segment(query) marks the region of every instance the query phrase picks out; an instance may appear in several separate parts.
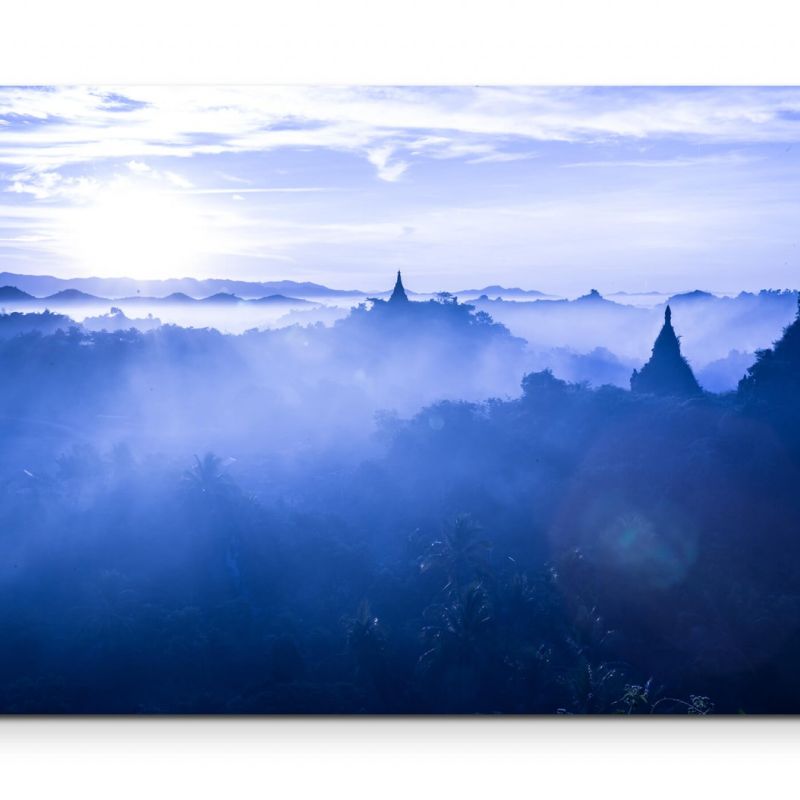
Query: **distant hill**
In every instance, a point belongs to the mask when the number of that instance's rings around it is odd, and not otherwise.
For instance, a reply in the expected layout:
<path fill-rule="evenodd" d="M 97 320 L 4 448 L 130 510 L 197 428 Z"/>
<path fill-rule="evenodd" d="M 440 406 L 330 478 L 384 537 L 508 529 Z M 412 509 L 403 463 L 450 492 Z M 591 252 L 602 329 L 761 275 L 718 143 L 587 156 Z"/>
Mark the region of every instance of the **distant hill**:
<path fill-rule="evenodd" d="M 106 330 L 113 331 L 128 330 L 132 328 L 142 331 L 154 330 L 162 325 L 160 319 L 151 316 L 139 319 L 127 317 L 121 309 L 112 306 L 109 313 L 84 319 L 82 325 L 84 329 L 94 331 Z"/>
<path fill-rule="evenodd" d="M 12 307 L 21 304 L 32 304 L 42 306 L 52 305 L 87 304 L 107 305 L 114 302 L 125 305 L 198 305 L 202 304 L 217 305 L 234 305 L 244 303 L 252 303 L 261 305 L 314 306 L 319 304 L 312 301 L 280 294 L 272 294 L 252 299 L 244 299 L 232 293 L 220 292 L 200 298 L 195 298 L 181 292 L 176 292 L 164 297 L 137 295 L 121 298 L 108 298 L 89 294 L 76 289 L 64 289 L 45 297 L 36 297 L 12 286 L 0 287 L 0 304 L 4 303 Z"/>
<path fill-rule="evenodd" d="M 46 275 L 26 275 L 2 272 L 0 276 L 0 285 L 9 285 L 39 297 L 53 294 L 68 289 L 74 289 L 88 294 L 117 299 L 139 296 L 162 297 L 176 293 L 182 293 L 195 298 L 207 297 L 219 293 L 230 293 L 246 299 L 255 299 L 275 294 L 300 297 L 364 296 L 364 292 L 357 290 L 337 290 L 312 282 L 300 282 L 288 280 L 257 282 L 223 279 L 204 279 L 186 278 L 159 280 L 140 280 L 129 278 L 106 278 L 94 277 L 65 279 Z"/>
<path fill-rule="evenodd" d="M 673 295 L 666 301 L 671 305 L 678 305 L 687 303 L 711 301 L 715 301 L 719 299 L 714 294 L 700 290 L 695 290 Z"/>
<path fill-rule="evenodd" d="M 258 304 L 293 305 L 318 305 L 316 304 L 304 299 L 289 297 L 279 294 L 275 294 L 251 300 L 247 302 Z"/>
<path fill-rule="evenodd" d="M 653 291 L 631 292 L 625 291 L 617 291 L 609 294 L 610 297 L 616 296 L 627 297 L 635 297 L 658 296 L 665 296 L 666 293 L 663 292 Z"/>
<path fill-rule="evenodd" d="M 589 293 L 576 298 L 572 303 L 599 305 L 597 304 L 610 305 L 621 305 L 603 297 L 596 289 L 591 289 Z"/>
<path fill-rule="evenodd" d="M 494 299 L 484 295 L 469 301 L 471 304 L 488 309 L 504 309 L 508 310 L 517 309 L 525 313 L 537 313 L 568 309 L 578 310 L 582 308 L 617 310 L 624 312 L 639 312 L 637 308 L 606 299 L 597 290 L 593 289 L 586 294 L 572 300 L 548 296 L 529 301 Z"/>
<path fill-rule="evenodd" d="M 18 303 L 35 301 L 38 299 L 14 286 L 2 286 L 0 289 L 0 302 L 9 302 Z"/>
<path fill-rule="evenodd" d="M 457 296 L 478 295 L 496 296 L 499 295 L 507 297 L 547 297 L 551 296 L 537 290 L 525 290 L 517 287 L 509 288 L 498 285 L 492 285 L 479 289 L 467 289 L 452 293 Z"/>
<path fill-rule="evenodd" d="M 754 354 L 732 349 L 726 357 L 714 360 L 698 371 L 697 376 L 699 382 L 704 389 L 713 392 L 718 393 L 736 390 L 738 383 L 754 363 L 756 358 Z"/>
<path fill-rule="evenodd" d="M 15 312 L 10 314 L 0 314 L 0 340 L 9 338 L 19 334 L 37 331 L 45 335 L 51 334 L 58 330 L 67 330 L 72 327 L 76 327 L 77 323 L 65 315 L 45 311 L 38 313 Z"/>
<path fill-rule="evenodd" d="M 64 289 L 41 299 L 44 301 L 50 301 L 58 303 L 96 303 L 100 302 L 105 303 L 105 299 L 74 289 Z"/>
<path fill-rule="evenodd" d="M 167 303 L 184 304 L 190 304 L 198 302 L 195 298 L 189 296 L 184 293 L 176 292 L 162 298 L 159 298 L 161 302 Z M 153 298 L 140 298 L 144 300 L 150 300 Z"/>
<path fill-rule="evenodd" d="M 220 292 L 203 299 L 202 302 L 206 303 L 221 304 L 236 304 L 242 302 L 242 299 L 233 294 L 222 292 Z"/>

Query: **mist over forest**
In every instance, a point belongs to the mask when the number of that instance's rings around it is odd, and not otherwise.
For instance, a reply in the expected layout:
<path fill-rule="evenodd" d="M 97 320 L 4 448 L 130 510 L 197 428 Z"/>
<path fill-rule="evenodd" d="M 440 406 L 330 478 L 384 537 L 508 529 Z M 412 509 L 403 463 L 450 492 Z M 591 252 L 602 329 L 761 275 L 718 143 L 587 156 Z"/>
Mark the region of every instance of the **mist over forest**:
<path fill-rule="evenodd" d="M 772 291 L 723 297 L 697 291 L 632 305 L 591 292 L 575 300 L 475 290 L 471 297 L 407 295 L 398 277 L 394 291 L 365 295 L 288 297 L 259 305 L 251 299 L 185 300 L 20 296 L 21 287 L 4 288 L 0 324 L 0 503 L 0 630 L 5 646 L 0 668 L 0 711 L 7 713 L 756 713 L 800 711 L 800 557 L 797 534 L 800 425 L 796 402 L 800 361 L 797 292 Z"/>
<path fill-rule="evenodd" d="M 524 341 L 524 367 L 529 371 L 549 369 L 559 378 L 596 387 L 609 384 L 627 388 L 631 371 L 646 360 L 668 303 L 678 315 L 684 351 L 705 389 L 714 392 L 734 391 L 759 350 L 769 346 L 794 316 L 798 298 L 795 290 L 767 290 L 720 295 L 696 289 L 671 294 L 654 292 L 639 295 L 616 292 L 604 296 L 594 288 L 575 298 L 558 297 L 534 290 L 491 285 L 480 289 L 424 294 L 408 293 L 414 301 L 455 300 L 484 312 Z M 105 278 L 62 279 L 0 272 L 0 337 L 19 330 L 51 330 L 76 324 L 86 331 L 137 329 L 144 332 L 165 325 L 196 328 L 211 328 L 228 335 L 323 324 L 330 327 L 371 298 L 388 299 L 390 291 L 337 290 L 315 283 L 287 281 L 260 282 L 184 279 L 153 281 Z M 483 385 L 485 395 L 503 394 L 508 388 L 504 383 Z M 34 316 L 46 310 L 69 320 Z M 510 372 L 518 368 L 516 363 L 507 365 Z M 445 392 L 448 380 L 439 381 Z"/>

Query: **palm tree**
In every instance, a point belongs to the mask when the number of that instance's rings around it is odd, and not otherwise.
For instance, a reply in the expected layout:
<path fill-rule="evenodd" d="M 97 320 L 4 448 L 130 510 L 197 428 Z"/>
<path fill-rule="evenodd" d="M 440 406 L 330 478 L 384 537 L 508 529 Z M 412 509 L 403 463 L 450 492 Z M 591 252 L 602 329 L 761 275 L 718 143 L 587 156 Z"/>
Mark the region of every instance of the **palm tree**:
<path fill-rule="evenodd" d="M 487 592 L 481 584 L 472 584 L 461 595 L 443 604 L 430 605 L 424 613 L 427 623 L 422 630 L 423 639 L 428 647 L 419 660 L 419 665 L 424 671 L 437 666 L 445 666 L 449 663 L 471 664 L 486 653 L 488 641 L 493 629 L 494 617 Z"/>
<path fill-rule="evenodd" d="M 579 653 L 577 663 L 565 672 L 561 679 L 567 689 L 573 711 L 580 714 L 603 713 L 613 713 L 615 709 L 612 697 L 619 692 L 618 685 L 625 675 L 618 669 L 605 662 L 593 663 L 583 653 Z"/>
<path fill-rule="evenodd" d="M 466 588 L 459 597 L 452 596 L 446 603 L 429 606 L 424 613 L 426 623 L 422 630 L 422 638 L 427 648 L 417 661 L 418 673 L 428 687 L 434 707 L 447 712 L 487 710 L 494 707 L 498 685 L 504 683 L 497 670 L 502 667 L 497 658 L 494 633 L 494 617 L 487 592 L 482 585 L 475 583 Z"/>
<path fill-rule="evenodd" d="M 387 641 L 385 632 L 379 619 L 372 611 L 368 602 L 364 600 L 360 604 L 355 617 L 345 620 L 348 646 L 356 661 L 358 677 L 364 683 L 373 687 L 380 701 L 381 710 L 392 710 L 402 706 L 403 691 L 394 678 L 391 666 L 391 658 L 387 659 L 386 650 Z"/>
<path fill-rule="evenodd" d="M 225 474 L 222 459 L 208 451 L 202 459 L 195 455 L 195 465 L 184 472 L 184 479 L 191 488 L 201 494 L 210 497 L 217 497 L 223 495 L 232 487 L 229 477 Z"/>
<path fill-rule="evenodd" d="M 202 459 L 195 455 L 195 464 L 184 472 L 183 479 L 193 496 L 193 505 L 198 507 L 206 524 L 210 524 L 219 547 L 224 549 L 221 553 L 230 586 L 237 595 L 241 593 L 243 586 L 240 558 L 241 543 L 237 505 L 241 497 L 235 485 L 225 471 L 227 463 L 209 451 Z"/>
<path fill-rule="evenodd" d="M 377 664 L 382 664 L 385 647 L 385 636 L 379 618 L 373 614 L 368 601 L 363 600 L 358 607 L 355 617 L 345 620 L 348 646 L 356 657 L 360 672 L 371 673 Z"/>
<path fill-rule="evenodd" d="M 454 590 L 457 596 L 461 593 L 461 589 L 476 578 L 485 575 L 488 565 L 488 558 L 491 547 L 490 542 L 481 536 L 482 527 L 468 514 L 459 514 L 451 524 L 445 527 L 442 538 L 431 543 L 426 554 L 419 559 L 420 572 L 435 570 L 443 572 L 447 579 L 445 591 Z"/>

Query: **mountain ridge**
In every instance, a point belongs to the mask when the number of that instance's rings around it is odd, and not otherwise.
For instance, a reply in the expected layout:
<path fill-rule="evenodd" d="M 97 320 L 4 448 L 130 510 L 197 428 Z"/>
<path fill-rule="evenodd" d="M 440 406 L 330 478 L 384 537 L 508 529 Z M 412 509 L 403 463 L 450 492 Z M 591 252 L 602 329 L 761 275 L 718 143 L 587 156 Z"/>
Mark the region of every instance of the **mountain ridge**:
<path fill-rule="evenodd" d="M 26 275 L 8 272 L 0 272 L 0 286 L 8 285 L 35 296 L 49 296 L 65 290 L 73 290 L 110 299 L 125 299 L 139 295 L 162 298 L 172 294 L 181 293 L 196 299 L 222 293 L 237 295 L 245 299 L 255 299 L 276 294 L 288 296 L 318 297 L 363 296 L 365 292 L 358 290 L 342 290 L 307 281 L 280 280 L 263 282 L 216 278 L 203 279 L 189 278 L 174 278 L 154 280 L 140 280 L 126 277 L 114 278 L 92 277 L 61 278 L 48 275 Z"/>
<path fill-rule="evenodd" d="M 219 292 L 205 297 L 197 298 L 177 292 L 164 297 L 135 296 L 119 298 L 92 295 L 76 289 L 63 289 L 47 296 L 36 296 L 23 291 L 14 286 L 0 286 L 0 302 L 9 302 L 13 304 L 26 304 L 46 306 L 50 303 L 61 305 L 106 305 L 115 303 L 168 305 L 183 304 L 218 304 L 233 305 L 241 303 L 305 306 L 320 305 L 314 301 L 277 294 L 272 294 L 260 297 L 246 299 L 230 293 Z"/>

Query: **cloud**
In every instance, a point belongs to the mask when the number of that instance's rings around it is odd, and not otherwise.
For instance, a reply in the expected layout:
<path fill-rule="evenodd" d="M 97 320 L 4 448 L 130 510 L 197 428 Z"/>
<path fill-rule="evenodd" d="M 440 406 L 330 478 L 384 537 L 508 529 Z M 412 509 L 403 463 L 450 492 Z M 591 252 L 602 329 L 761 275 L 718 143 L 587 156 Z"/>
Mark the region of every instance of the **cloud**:
<path fill-rule="evenodd" d="M 20 172 L 11 176 L 8 191 L 19 194 L 29 194 L 38 199 L 44 199 L 50 197 L 58 189 L 62 179 L 60 174 L 54 172 L 46 173 Z"/>
<path fill-rule="evenodd" d="M 137 169 L 145 159 L 259 151 L 285 147 L 325 148 L 360 154 L 375 166 L 378 179 L 395 182 L 416 158 L 462 158 L 477 163 L 518 159 L 520 142 L 595 142 L 619 139 L 642 140 L 675 136 L 715 143 L 794 142 L 800 130 L 800 90 L 791 88 L 632 88 L 600 89 L 500 87 L 150 87 L 101 88 L 75 87 L 0 89 L 0 120 L 5 123 L 0 141 L 0 162 L 24 170 L 46 171 L 99 159 L 125 159 Z"/>
<path fill-rule="evenodd" d="M 575 162 L 562 164 L 563 168 L 627 168 L 678 168 L 714 165 L 744 165 L 763 160 L 763 156 L 749 155 L 734 152 L 697 156 L 683 156 L 665 159 L 612 160 Z"/>
<path fill-rule="evenodd" d="M 367 160 L 376 167 L 377 171 L 378 177 L 385 181 L 392 182 L 396 181 L 407 169 L 409 165 L 408 162 L 398 160 L 391 163 L 390 162 L 394 154 L 394 148 L 388 145 L 377 148 L 374 148 L 367 151 Z"/>
<path fill-rule="evenodd" d="M 128 186 L 132 181 L 181 190 L 192 190 L 194 184 L 176 172 L 156 170 L 141 162 L 129 161 L 125 166 L 134 176 L 132 180 L 128 174 L 113 173 L 103 179 L 83 176 L 70 176 L 66 177 L 56 170 L 42 170 L 30 169 L 11 174 L 6 191 L 19 194 L 27 194 L 38 200 L 45 200 L 59 198 L 75 202 L 85 202 L 91 200 L 101 191 L 111 187 Z"/>
<path fill-rule="evenodd" d="M 138 174 L 142 174 L 147 173 L 151 171 L 151 167 L 144 163 L 139 161 L 132 160 L 127 163 L 127 166 L 130 171 Z"/>
<path fill-rule="evenodd" d="M 57 197 L 69 199 L 74 202 L 81 202 L 91 198 L 101 185 L 96 179 L 83 176 L 66 178 L 56 171 L 42 171 L 30 170 L 16 173 L 10 179 L 7 191 L 18 194 L 27 194 L 38 200 L 44 200 Z"/>
<path fill-rule="evenodd" d="M 509 162 L 521 160 L 526 160 L 537 157 L 535 153 L 525 152 L 518 153 L 508 152 L 493 152 L 488 154 L 467 160 L 469 164 L 490 163 L 496 163 Z"/>
<path fill-rule="evenodd" d="M 174 186 L 183 189 L 189 189 L 193 187 L 193 185 L 189 180 L 174 172 L 170 171 L 165 171 L 163 174 L 167 181 Z"/>
<path fill-rule="evenodd" d="M 234 183 L 239 184 L 245 185 L 252 184 L 252 180 L 247 179 L 227 173 L 218 171 L 214 174 L 226 181 Z"/>
<path fill-rule="evenodd" d="M 229 188 L 211 188 L 187 189 L 179 193 L 185 194 L 202 195 L 230 194 L 234 192 L 238 194 L 287 194 L 324 193 L 338 191 L 342 191 L 335 187 L 315 187 L 311 186 L 293 187 L 282 186 L 280 187 L 267 187 Z"/>
<path fill-rule="evenodd" d="M 177 188 L 188 189 L 192 188 L 193 184 L 183 176 L 173 171 L 166 170 L 160 171 L 143 162 L 132 160 L 127 163 L 127 168 L 136 175 L 149 177 L 154 179 L 161 180 Z"/>

